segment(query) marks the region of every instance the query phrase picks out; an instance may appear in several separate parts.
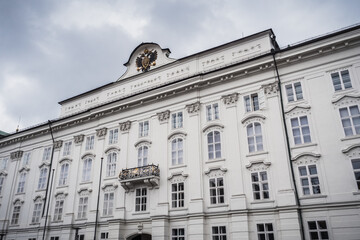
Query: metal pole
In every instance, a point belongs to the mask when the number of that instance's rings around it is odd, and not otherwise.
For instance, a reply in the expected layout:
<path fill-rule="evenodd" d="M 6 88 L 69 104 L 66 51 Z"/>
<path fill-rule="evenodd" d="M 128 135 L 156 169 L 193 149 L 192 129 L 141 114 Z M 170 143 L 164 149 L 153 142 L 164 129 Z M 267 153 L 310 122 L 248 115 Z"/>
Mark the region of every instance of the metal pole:
<path fill-rule="evenodd" d="M 45 240 L 45 236 L 46 230 L 47 222 L 49 207 L 50 204 L 48 203 L 51 201 L 48 201 L 46 213 L 45 217 L 45 221 L 43 235 L 42 240 Z M 54 175 L 54 173 L 55 169 L 52 169 L 52 172 L 51 185 L 52 186 Z M 51 188 L 50 186 L 49 195 L 51 194 Z"/>
<path fill-rule="evenodd" d="M 100 191 L 101 187 L 102 173 L 103 157 L 101 157 L 101 162 L 99 178 L 98 193 L 97 202 L 96 217 L 95 221 L 94 236 L 94 240 L 96 240 L 97 231 L 98 219 L 99 207 Z"/>

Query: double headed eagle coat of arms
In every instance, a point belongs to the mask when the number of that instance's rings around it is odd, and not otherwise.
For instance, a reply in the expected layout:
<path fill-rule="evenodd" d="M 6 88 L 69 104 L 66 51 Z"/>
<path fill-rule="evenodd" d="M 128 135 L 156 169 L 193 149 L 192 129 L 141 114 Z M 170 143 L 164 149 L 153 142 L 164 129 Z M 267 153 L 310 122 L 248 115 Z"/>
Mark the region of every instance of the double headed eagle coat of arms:
<path fill-rule="evenodd" d="M 145 49 L 144 52 L 139 54 L 140 56 L 139 55 L 136 59 L 137 72 L 138 71 L 146 72 L 150 70 L 150 66 L 155 66 L 156 64 L 157 55 L 157 51 L 153 49 L 151 50 Z"/>

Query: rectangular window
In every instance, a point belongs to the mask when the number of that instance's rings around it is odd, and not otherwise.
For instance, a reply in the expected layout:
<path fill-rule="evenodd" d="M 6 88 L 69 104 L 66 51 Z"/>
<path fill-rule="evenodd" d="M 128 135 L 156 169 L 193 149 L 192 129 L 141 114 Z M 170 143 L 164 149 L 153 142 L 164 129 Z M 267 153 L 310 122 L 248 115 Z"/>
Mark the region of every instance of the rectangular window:
<path fill-rule="evenodd" d="M 109 239 L 109 233 L 107 232 L 102 232 L 100 235 L 100 239 Z"/>
<path fill-rule="evenodd" d="M 78 219 L 83 219 L 87 217 L 88 200 L 88 197 L 81 197 L 79 198 L 78 213 Z"/>
<path fill-rule="evenodd" d="M 207 121 L 210 121 L 219 119 L 219 108 L 217 103 L 212 104 L 206 106 Z"/>
<path fill-rule="evenodd" d="M 178 182 L 180 183 L 176 183 L 172 184 L 172 208 L 175 208 L 184 207 L 184 183 L 182 182 Z"/>
<path fill-rule="evenodd" d="M 15 225 L 19 223 L 19 219 L 21 208 L 21 206 L 19 205 L 15 205 L 13 211 L 11 222 L 12 225 Z"/>
<path fill-rule="evenodd" d="M 300 180 L 304 195 L 321 194 L 319 179 L 318 177 L 316 165 L 310 165 L 308 166 L 300 166 L 299 168 Z"/>
<path fill-rule="evenodd" d="M 0 196 L 2 193 L 3 188 L 4 184 L 5 178 L 4 176 L 0 176 Z"/>
<path fill-rule="evenodd" d="M 52 236 L 54 237 L 50 237 L 50 240 L 57 240 L 61 239 L 57 236 Z"/>
<path fill-rule="evenodd" d="M 173 129 L 180 128 L 184 127 L 183 126 L 183 113 L 181 112 L 176 112 L 178 113 L 173 113 L 171 118 L 172 126 Z"/>
<path fill-rule="evenodd" d="M 149 121 L 142 121 L 144 122 L 140 122 L 139 125 L 139 137 L 143 137 L 148 136 L 149 132 Z"/>
<path fill-rule="evenodd" d="M 8 164 L 9 157 L 5 157 L 1 159 L 0 166 L 0 170 L 5 170 L 7 168 L 7 164 Z"/>
<path fill-rule="evenodd" d="M 27 175 L 26 172 L 22 172 L 19 177 L 18 187 L 17 189 L 17 193 L 24 193 L 25 189 L 26 175 Z"/>
<path fill-rule="evenodd" d="M 59 199 L 55 202 L 54 219 L 52 220 L 57 221 L 61 221 L 62 219 L 63 209 L 64 205 L 64 201 L 63 199 Z"/>
<path fill-rule="evenodd" d="M 27 153 L 24 153 L 22 161 L 22 166 L 24 167 L 28 165 L 29 165 L 31 153 L 29 152 L 25 152 Z"/>
<path fill-rule="evenodd" d="M 356 105 L 348 107 L 342 108 L 339 109 L 339 110 L 342 123 L 345 135 L 346 136 L 350 136 L 360 134 L 360 114 L 359 109 L 357 105 Z"/>
<path fill-rule="evenodd" d="M 41 214 L 42 206 L 42 202 L 36 202 L 34 206 L 32 218 L 32 223 L 38 223 L 40 222 Z"/>
<path fill-rule="evenodd" d="M 225 240 L 227 239 L 226 234 L 226 226 L 213 226 L 212 229 L 212 240 Z"/>
<path fill-rule="evenodd" d="M 64 145 L 63 154 L 63 156 L 67 156 L 71 154 L 71 149 L 72 143 L 70 140 L 68 143 L 67 141 Z"/>
<path fill-rule="evenodd" d="M 311 143 L 311 141 L 310 130 L 308 121 L 307 116 L 303 116 L 299 117 L 291 118 L 292 131 L 295 145 L 307 143 Z"/>
<path fill-rule="evenodd" d="M 301 84 L 300 82 L 295 82 L 297 83 L 294 83 L 286 85 L 285 86 L 288 102 L 298 101 L 299 100 L 303 99 L 302 89 Z"/>
<path fill-rule="evenodd" d="M 265 171 L 261 172 L 256 172 L 251 174 L 252 183 L 253 195 L 255 200 L 268 199 L 269 199 L 269 186 L 267 176 L 267 172 Z"/>
<path fill-rule="evenodd" d="M 48 148 L 44 148 L 43 157 L 42 161 L 49 161 L 50 159 L 50 157 L 52 149 L 51 147 L 46 147 Z"/>
<path fill-rule="evenodd" d="M 337 73 L 332 73 L 331 76 L 335 92 L 336 91 L 338 91 L 350 88 L 352 88 L 352 86 L 349 71 L 347 70 L 343 70 L 345 71 L 335 72 Z"/>
<path fill-rule="evenodd" d="M 69 169 L 69 164 L 67 163 L 63 164 L 62 163 L 60 170 L 59 182 L 59 186 L 63 186 L 67 184 L 67 180 Z"/>
<path fill-rule="evenodd" d="M 220 178 L 213 178 L 209 179 L 210 195 L 210 203 L 213 204 L 217 204 L 224 203 L 224 182 L 222 177 L 218 177 Z"/>
<path fill-rule="evenodd" d="M 90 150 L 94 149 L 94 136 L 92 135 L 93 136 L 88 136 L 86 137 L 86 141 L 85 150 Z"/>
<path fill-rule="evenodd" d="M 245 108 L 246 112 L 256 111 L 259 110 L 259 102 L 258 95 L 256 92 L 255 94 L 247 95 L 249 96 L 244 96 L 244 98 Z"/>
<path fill-rule="evenodd" d="M 135 211 L 146 211 L 147 203 L 147 188 L 138 188 L 140 189 L 136 189 L 135 206 Z"/>
<path fill-rule="evenodd" d="M 326 221 L 309 221 L 308 223 L 310 238 L 311 240 L 320 239 L 324 240 L 325 239 L 329 239 L 329 234 L 328 234 Z"/>
<path fill-rule="evenodd" d="M 173 228 L 172 231 L 171 240 L 185 240 L 185 229 L 183 228 Z"/>
<path fill-rule="evenodd" d="M 103 214 L 103 216 L 112 216 L 113 214 L 114 198 L 114 193 L 112 192 L 108 193 L 105 193 L 104 196 Z"/>
<path fill-rule="evenodd" d="M 118 141 L 118 129 L 113 129 L 109 131 L 109 144 L 116 144 Z"/>
<path fill-rule="evenodd" d="M 45 189 L 47 182 L 48 169 L 47 167 L 43 167 L 40 171 L 40 174 L 38 183 L 38 187 L 39 191 L 41 189 Z"/>
<path fill-rule="evenodd" d="M 352 161 L 352 165 L 354 170 L 355 178 L 357 185 L 358 190 L 360 190 L 360 159 L 352 159 L 354 160 L 350 160 Z"/>
<path fill-rule="evenodd" d="M 274 232 L 273 228 L 272 223 L 266 223 L 262 224 L 257 224 L 257 230 L 258 240 L 274 240 Z"/>

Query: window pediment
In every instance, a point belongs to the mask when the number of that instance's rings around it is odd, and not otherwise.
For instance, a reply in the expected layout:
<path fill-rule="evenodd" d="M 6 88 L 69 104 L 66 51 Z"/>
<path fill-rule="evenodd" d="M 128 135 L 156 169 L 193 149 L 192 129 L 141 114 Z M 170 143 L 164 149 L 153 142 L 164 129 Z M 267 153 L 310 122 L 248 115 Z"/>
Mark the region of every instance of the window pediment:
<path fill-rule="evenodd" d="M 188 174 L 185 174 L 182 170 L 181 172 L 177 172 L 171 173 L 170 177 L 168 177 L 168 180 L 172 183 L 180 182 L 184 182 L 188 176 Z"/>
<path fill-rule="evenodd" d="M 218 166 L 214 166 L 216 167 L 211 167 L 203 172 L 205 173 L 205 174 L 212 178 L 215 177 L 224 176 L 227 171 L 227 168 L 222 167 Z"/>
<path fill-rule="evenodd" d="M 308 152 L 304 152 L 297 155 L 291 159 L 295 164 L 300 165 L 305 165 L 315 163 L 320 159 L 321 155 L 322 154 Z"/>
<path fill-rule="evenodd" d="M 55 195 L 54 195 L 56 199 L 65 199 L 65 197 L 69 194 L 67 192 L 63 191 L 58 191 L 58 193 L 57 191 Z"/>
<path fill-rule="evenodd" d="M 39 166 L 39 168 L 43 168 L 45 166 L 50 166 L 50 162 L 46 161 L 42 162 Z"/>
<path fill-rule="evenodd" d="M 110 146 L 112 147 L 108 147 L 105 151 L 105 154 L 108 154 L 110 152 L 120 152 L 120 148 L 114 146 Z M 94 156 L 95 158 L 95 155 Z"/>
<path fill-rule="evenodd" d="M 288 118 L 301 115 L 306 115 L 310 114 L 310 112 L 311 106 L 307 105 L 302 105 L 304 106 L 296 106 L 292 107 L 289 109 L 285 111 L 286 118 Z"/>
<path fill-rule="evenodd" d="M 80 188 L 77 192 L 81 195 L 79 196 L 84 196 L 88 195 L 92 192 L 92 188 L 88 187 L 90 188 L 85 187 L 84 188 Z"/>
<path fill-rule="evenodd" d="M 14 205 L 19 205 L 24 203 L 24 200 L 22 200 L 18 198 L 16 198 L 13 202 Z"/>
<path fill-rule="evenodd" d="M 242 124 L 247 125 L 250 123 L 255 122 L 259 122 L 264 123 L 264 120 L 267 118 L 263 115 L 258 113 L 250 113 L 250 114 L 243 118 L 241 121 Z"/>
<path fill-rule="evenodd" d="M 38 201 L 42 201 L 46 198 L 44 196 L 39 194 L 40 195 L 36 195 L 33 199 L 34 202 Z"/>
<path fill-rule="evenodd" d="M 332 102 L 336 107 L 346 106 L 354 104 L 360 104 L 360 95 L 351 94 L 348 94 L 341 96 L 334 99 Z"/>
<path fill-rule="evenodd" d="M 204 132 L 202 133 L 206 133 L 206 134 L 213 130 L 218 130 L 222 131 L 222 130 L 224 127 L 225 126 L 219 123 L 212 123 L 204 127 L 202 131 Z"/>
<path fill-rule="evenodd" d="M 66 163 L 66 162 L 70 164 L 72 161 L 72 159 L 68 158 L 63 158 L 60 160 L 59 161 L 60 164 Z"/>
<path fill-rule="evenodd" d="M 19 170 L 19 173 L 26 171 L 28 172 L 30 169 L 28 166 L 23 166 L 25 167 L 21 167 Z"/>
<path fill-rule="evenodd" d="M 172 140 L 178 137 L 182 138 L 184 139 L 187 135 L 187 133 L 177 130 L 179 131 L 176 131 L 172 133 L 168 136 L 168 140 Z"/>
<path fill-rule="evenodd" d="M 110 183 L 108 184 L 104 184 L 101 188 L 104 190 L 102 191 L 109 192 L 115 191 L 115 190 L 119 185 L 116 183 Z"/>
<path fill-rule="evenodd" d="M 360 157 L 360 144 L 354 144 L 350 146 L 349 146 L 346 148 L 341 151 L 348 157 L 351 158 L 357 157 Z"/>
<path fill-rule="evenodd" d="M 271 164 L 270 162 L 266 162 L 265 160 L 254 160 L 256 161 L 252 161 L 247 165 L 246 166 L 247 169 L 252 172 L 255 171 L 267 170 Z"/>
<path fill-rule="evenodd" d="M 8 175 L 7 171 L 3 170 L 0 171 L 0 176 L 7 176 Z"/>
<path fill-rule="evenodd" d="M 151 141 L 146 139 L 143 139 L 138 141 L 133 145 L 137 148 L 141 146 L 145 145 L 149 147 L 152 143 Z"/>

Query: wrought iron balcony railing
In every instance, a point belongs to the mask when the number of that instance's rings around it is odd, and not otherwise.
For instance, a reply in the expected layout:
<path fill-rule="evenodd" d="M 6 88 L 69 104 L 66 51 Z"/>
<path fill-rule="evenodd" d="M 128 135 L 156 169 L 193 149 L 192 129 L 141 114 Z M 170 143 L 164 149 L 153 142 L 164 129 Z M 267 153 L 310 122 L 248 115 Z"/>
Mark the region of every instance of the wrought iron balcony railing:
<path fill-rule="evenodd" d="M 152 165 L 147 165 L 145 166 L 126 169 L 124 169 L 120 172 L 119 176 L 119 180 L 123 188 L 128 191 L 133 190 L 136 184 L 144 183 L 150 187 L 158 187 L 159 184 L 160 170 L 158 166 L 151 164 Z"/>

